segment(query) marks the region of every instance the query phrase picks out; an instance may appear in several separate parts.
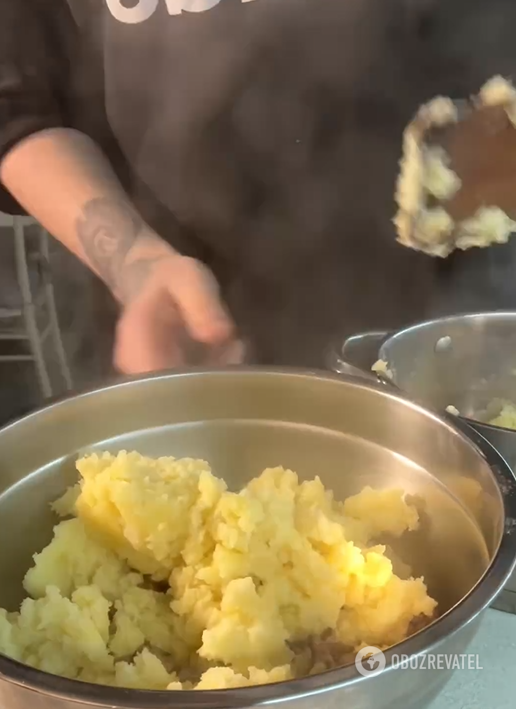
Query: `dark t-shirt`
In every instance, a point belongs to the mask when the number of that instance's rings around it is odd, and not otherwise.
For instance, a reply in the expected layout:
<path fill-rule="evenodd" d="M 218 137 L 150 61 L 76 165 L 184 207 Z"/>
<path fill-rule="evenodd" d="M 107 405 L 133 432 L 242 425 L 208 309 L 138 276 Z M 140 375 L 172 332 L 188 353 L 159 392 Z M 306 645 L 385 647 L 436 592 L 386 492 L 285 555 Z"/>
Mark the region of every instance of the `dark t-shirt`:
<path fill-rule="evenodd" d="M 485 253 L 461 254 L 444 263 L 397 246 L 391 220 L 394 210 L 393 197 L 403 128 L 420 104 L 438 93 L 464 97 L 495 73 L 516 77 L 516 2 L 505 0 L 137 0 L 0 0 L 0 156 L 25 135 L 55 125 L 73 126 L 91 135 L 104 149 L 142 215 L 166 239 L 181 250 L 203 259 L 216 272 L 228 303 L 243 333 L 252 339 L 259 361 L 317 366 L 333 338 L 361 330 L 398 327 L 416 319 L 459 308 L 506 307 L 516 304 L 513 289 L 503 286 L 514 272 L 512 245 Z M 2 209 L 15 208 L 3 199 Z"/>

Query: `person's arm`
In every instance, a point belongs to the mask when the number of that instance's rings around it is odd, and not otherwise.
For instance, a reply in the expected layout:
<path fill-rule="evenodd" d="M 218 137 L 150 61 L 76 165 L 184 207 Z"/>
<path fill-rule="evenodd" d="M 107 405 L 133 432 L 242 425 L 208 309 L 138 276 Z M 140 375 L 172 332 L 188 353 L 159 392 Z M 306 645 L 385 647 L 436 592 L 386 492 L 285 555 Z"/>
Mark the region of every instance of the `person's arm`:
<path fill-rule="evenodd" d="M 102 152 L 90 138 L 73 130 L 62 128 L 53 128 L 33 134 L 12 148 L 0 163 L 0 180 L 18 202 L 54 236 L 91 268 L 106 284 L 116 297 L 123 303 L 127 302 L 150 266 L 165 258 L 175 255 L 175 251 L 147 226 L 133 208 Z"/>
<path fill-rule="evenodd" d="M 59 38 L 66 34 L 69 11 L 66 0 L 0 0 L 0 184 L 54 236 L 78 256 L 102 278 L 123 306 L 117 330 L 115 362 L 123 372 L 136 373 L 190 363 L 194 355 L 212 363 L 225 363 L 240 359 L 242 348 L 234 338 L 234 327 L 220 300 L 217 283 L 203 264 L 179 254 L 146 225 L 131 204 L 99 147 L 87 136 L 71 129 L 66 123 L 62 87 L 66 82 L 67 55 Z M 202 342 L 202 348 L 191 347 Z"/>
<path fill-rule="evenodd" d="M 66 117 L 67 90 L 74 43 L 78 42 L 77 29 L 66 0 L 0 0 L 0 185 L 29 213 L 100 276 L 119 299 L 123 300 L 127 285 L 122 275 L 134 271 L 122 269 L 137 254 L 143 258 L 175 253 L 144 224 L 131 206 L 114 173 L 100 149 L 90 138 L 69 128 Z M 102 89 L 99 85 L 97 99 L 101 101 Z"/>
<path fill-rule="evenodd" d="M 210 273 L 197 261 L 182 256 L 146 225 L 129 201 L 103 154 L 90 138 L 73 130 L 56 128 L 32 134 L 12 148 L 0 163 L 0 179 L 17 201 L 52 234 L 91 268 L 103 280 L 123 306 L 123 315 L 119 324 L 115 360 L 120 369 L 128 373 L 150 371 L 200 360 L 221 363 L 240 360 L 241 346 L 235 343 L 233 325 L 219 299 L 217 284 Z M 191 345 L 196 341 L 206 346 L 200 351 Z"/>

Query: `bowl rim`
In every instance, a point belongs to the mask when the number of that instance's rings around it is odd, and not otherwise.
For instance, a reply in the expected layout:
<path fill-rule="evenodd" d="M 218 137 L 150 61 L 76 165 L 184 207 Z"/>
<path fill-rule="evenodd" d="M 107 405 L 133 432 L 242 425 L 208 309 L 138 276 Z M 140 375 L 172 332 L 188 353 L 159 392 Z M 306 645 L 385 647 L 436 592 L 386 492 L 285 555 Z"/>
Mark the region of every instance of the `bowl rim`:
<path fill-rule="evenodd" d="M 217 690 L 143 690 L 116 688 L 83 682 L 54 675 L 31 667 L 0 653 L 0 680 L 53 698 L 102 707 L 124 707 L 128 709 L 164 709 L 173 705 L 190 705 L 200 709 L 223 709 L 234 707 L 266 705 L 304 698 L 354 685 L 396 669 L 395 659 L 401 655 L 412 657 L 422 655 L 437 647 L 449 636 L 454 634 L 478 616 L 500 592 L 516 565 L 516 480 L 508 464 L 500 454 L 479 432 L 457 417 L 442 416 L 411 401 L 404 393 L 386 389 L 381 383 L 314 369 L 276 368 L 253 366 L 230 366 L 216 369 L 192 368 L 128 377 L 78 393 L 61 396 L 4 426 L 0 431 L 23 424 L 25 420 L 36 417 L 51 408 L 65 405 L 68 401 L 90 396 L 110 389 L 156 379 L 216 375 L 223 376 L 229 373 L 319 378 L 324 380 L 349 384 L 369 390 L 375 390 L 430 418 L 445 426 L 476 450 L 489 465 L 504 504 L 505 526 L 498 549 L 484 575 L 463 599 L 424 629 L 384 652 L 386 665 L 383 671 L 362 677 L 354 664 L 299 679 L 248 687 Z M 500 481 L 500 477 L 513 488 L 507 493 Z"/>

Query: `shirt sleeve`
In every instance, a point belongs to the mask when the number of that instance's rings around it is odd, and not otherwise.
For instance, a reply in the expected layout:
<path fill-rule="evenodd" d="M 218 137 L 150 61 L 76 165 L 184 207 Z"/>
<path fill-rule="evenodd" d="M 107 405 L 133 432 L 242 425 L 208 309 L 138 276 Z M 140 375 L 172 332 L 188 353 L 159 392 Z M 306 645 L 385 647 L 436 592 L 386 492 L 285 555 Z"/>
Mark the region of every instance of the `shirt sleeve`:
<path fill-rule="evenodd" d="M 66 125 L 63 107 L 63 92 L 67 82 L 68 67 L 65 49 L 66 42 L 62 35 L 62 14 L 65 3 L 61 0 L 0 0 L 0 161 L 21 140 L 41 130 Z M 0 210 L 15 213 L 23 213 L 0 185 Z"/>

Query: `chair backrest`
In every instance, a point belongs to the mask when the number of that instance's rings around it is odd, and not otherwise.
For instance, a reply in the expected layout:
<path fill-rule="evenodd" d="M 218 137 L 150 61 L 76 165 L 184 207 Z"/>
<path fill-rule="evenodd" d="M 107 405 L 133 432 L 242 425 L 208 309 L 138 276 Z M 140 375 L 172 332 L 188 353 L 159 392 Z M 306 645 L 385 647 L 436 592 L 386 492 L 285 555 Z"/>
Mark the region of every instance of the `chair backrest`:
<path fill-rule="evenodd" d="M 23 226 L 30 226 L 40 224 L 33 217 L 27 216 L 16 216 L 10 215 L 0 211 L 0 228 L 4 227 L 13 227 L 17 224 L 21 224 Z"/>
<path fill-rule="evenodd" d="M 14 217 L 10 215 L 0 212 L 0 227 L 13 227 L 14 225 Z"/>

